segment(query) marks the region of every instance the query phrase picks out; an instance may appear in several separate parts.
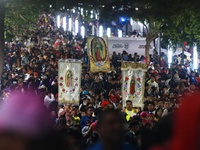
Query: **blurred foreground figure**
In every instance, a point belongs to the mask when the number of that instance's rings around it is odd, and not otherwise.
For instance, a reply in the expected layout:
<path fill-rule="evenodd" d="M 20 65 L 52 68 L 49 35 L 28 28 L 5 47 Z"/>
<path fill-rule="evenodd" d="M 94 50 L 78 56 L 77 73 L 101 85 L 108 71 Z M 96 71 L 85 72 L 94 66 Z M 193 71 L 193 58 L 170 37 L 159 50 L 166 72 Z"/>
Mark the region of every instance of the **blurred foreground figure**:
<path fill-rule="evenodd" d="M 41 149 L 42 150 L 51 149 L 53 150 L 53 146 L 50 144 L 51 142 L 50 138 L 46 143 L 47 138 L 46 138 L 52 131 L 52 126 L 51 122 L 50 117 L 45 107 L 35 96 L 31 95 L 29 95 L 13 93 L 0 107 L 0 150 L 37 150 Z M 50 148 L 48 147 L 51 146 Z"/>
<path fill-rule="evenodd" d="M 160 136 L 161 141 L 154 146 L 155 147 L 150 148 L 150 150 L 199 150 L 200 148 L 199 137 L 200 129 L 199 131 L 200 123 L 200 99 L 200 94 L 199 93 L 191 96 L 188 96 L 183 99 L 181 103 L 181 107 L 173 114 L 173 125 L 172 136 L 167 134 L 162 134 L 161 131 L 158 135 L 157 133 L 158 138 Z M 169 133 L 169 131 L 168 127 L 164 127 L 164 123 L 163 125 L 163 130 L 168 131 Z"/>
<path fill-rule="evenodd" d="M 190 150 L 188 149 L 195 150 L 199 150 L 200 148 L 200 143 L 199 138 L 200 128 L 199 130 L 200 124 L 200 94 L 194 94 L 194 95 L 186 97 L 187 98 L 183 99 L 182 105 L 175 115 L 174 121 L 175 121 L 174 135 L 172 139 L 172 146 L 171 150 Z"/>
<path fill-rule="evenodd" d="M 123 132 L 124 134 L 123 127 L 123 122 L 121 118 L 121 114 L 118 111 L 114 110 L 107 110 L 103 112 L 101 112 L 103 113 L 99 116 L 97 124 L 97 130 L 100 137 L 100 139 L 99 143 L 98 143 L 89 149 L 90 150 L 130 150 L 128 149 L 133 150 L 135 149 L 129 145 L 123 144 L 123 137 L 124 139 Z"/>

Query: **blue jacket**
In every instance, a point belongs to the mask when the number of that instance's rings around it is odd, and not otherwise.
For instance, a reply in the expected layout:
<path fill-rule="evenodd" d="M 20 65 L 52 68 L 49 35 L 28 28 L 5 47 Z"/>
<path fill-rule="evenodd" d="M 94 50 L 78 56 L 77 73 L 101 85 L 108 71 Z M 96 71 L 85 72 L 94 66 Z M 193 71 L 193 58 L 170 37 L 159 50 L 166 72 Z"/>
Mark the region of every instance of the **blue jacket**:
<path fill-rule="evenodd" d="M 195 85 L 197 85 L 197 81 L 195 77 L 193 76 L 190 77 L 190 82 L 194 84 Z"/>
<path fill-rule="evenodd" d="M 93 117 L 89 118 L 88 116 L 83 116 L 80 121 L 80 124 L 81 128 L 82 128 L 87 125 L 89 119 L 91 122 L 94 122 L 94 118 Z"/>

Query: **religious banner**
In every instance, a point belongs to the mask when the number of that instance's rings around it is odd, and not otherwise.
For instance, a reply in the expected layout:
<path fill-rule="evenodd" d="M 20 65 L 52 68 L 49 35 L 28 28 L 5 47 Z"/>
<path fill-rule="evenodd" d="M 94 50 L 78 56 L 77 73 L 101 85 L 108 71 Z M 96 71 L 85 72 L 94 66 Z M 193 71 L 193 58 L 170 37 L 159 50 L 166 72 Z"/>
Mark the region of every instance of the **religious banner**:
<path fill-rule="evenodd" d="M 58 82 L 59 86 L 58 88 L 59 92 L 58 97 L 58 102 L 60 103 L 75 104 L 79 104 L 80 92 L 81 83 L 81 79 L 82 65 L 80 61 L 70 60 L 72 59 L 68 59 L 66 60 L 60 60 L 58 63 L 59 67 L 58 74 Z"/>
<path fill-rule="evenodd" d="M 88 56 L 90 60 L 90 71 L 93 72 L 106 72 L 110 71 L 110 64 L 108 48 L 108 38 L 106 37 L 100 38 L 102 37 L 89 37 L 87 43 L 88 41 Z"/>
<path fill-rule="evenodd" d="M 122 62 L 121 71 L 122 69 L 122 95 L 123 105 L 125 106 L 127 100 L 131 100 L 133 103 L 133 107 L 143 107 L 144 86 L 145 82 L 145 74 L 147 70 L 148 65 L 146 64 L 137 63 L 131 62 Z"/>

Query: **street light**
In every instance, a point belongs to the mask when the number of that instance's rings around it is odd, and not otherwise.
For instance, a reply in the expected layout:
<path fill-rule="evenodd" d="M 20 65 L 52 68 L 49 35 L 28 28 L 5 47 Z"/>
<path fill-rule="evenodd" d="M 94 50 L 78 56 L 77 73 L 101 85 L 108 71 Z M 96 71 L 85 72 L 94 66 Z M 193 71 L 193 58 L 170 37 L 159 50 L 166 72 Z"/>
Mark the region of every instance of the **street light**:
<path fill-rule="evenodd" d="M 198 69 L 198 56 L 197 47 L 196 43 L 194 43 L 193 50 L 193 67 L 194 71 L 197 71 Z"/>
<path fill-rule="evenodd" d="M 93 11 L 91 11 L 90 19 L 91 18 L 93 18 Z"/>
<path fill-rule="evenodd" d="M 110 37 L 111 37 L 111 28 L 107 28 L 107 36 Z"/>
<path fill-rule="evenodd" d="M 60 28 L 60 15 L 58 15 L 57 18 L 57 27 Z"/>
<path fill-rule="evenodd" d="M 118 37 L 121 38 L 122 38 L 122 30 L 118 29 Z"/>
<path fill-rule="evenodd" d="M 103 25 L 99 26 L 99 37 L 102 37 L 103 35 L 103 26 L 101 26 Z"/>
<path fill-rule="evenodd" d="M 83 13 L 84 11 L 83 7 L 82 9 L 81 7 L 81 15 L 85 14 Z"/>
<path fill-rule="evenodd" d="M 81 26 L 81 34 L 82 38 L 85 38 L 85 27 L 83 26 Z"/>
<path fill-rule="evenodd" d="M 65 32 L 67 28 L 67 24 L 66 17 L 63 17 L 63 28 Z"/>
<path fill-rule="evenodd" d="M 69 18 L 68 25 L 68 29 L 71 33 L 72 29 L 72 18 Z"/>
<path fill-rule="evenodd" d="M 79 21 L 77 20 L 75 20 L 75 34 L 77 35 L 79 31 Z"/>
<path fill-rule="evenodd" d="M 130 18 L 130 23 L 133 27 L 133 20 L 134 19 Z"/>
<path fill-rule="evenodd" d="M 172 60 L 173 51 L 172 46 L 168 45 L 168 67 L 171 68 Z"/>

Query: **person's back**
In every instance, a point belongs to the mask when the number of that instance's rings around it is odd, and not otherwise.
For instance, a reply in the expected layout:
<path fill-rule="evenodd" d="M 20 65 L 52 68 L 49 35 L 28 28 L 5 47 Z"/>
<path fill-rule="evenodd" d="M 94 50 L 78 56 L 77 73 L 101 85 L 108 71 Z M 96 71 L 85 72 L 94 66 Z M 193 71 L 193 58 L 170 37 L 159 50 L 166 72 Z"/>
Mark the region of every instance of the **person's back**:
<path fill-rule="evenodd" d="M 115 110 L 107 110 L 103 112 L 101 112 L 103 113 L 99 116 L 97 124 L 97 131 L 100 137 L 100 141 L 88 149 L 89 150 L 130 150 L 134 150 L 134 147 L 131 146 L 123 143 L 123 132 L 124 134 L 123 127 L 123 121 L 122 121 L 120 112 Z"/>
<path fill-rule="evenodd" d="M 113 53 L 112 58 L 112 62 L 116 62 L 118 58 L 119 57 L 115 54 L 117 53 Z"/>
<path fill-rule="evenodd" d="M 112 58 L 112 64 L 115 68 L 117 65 L 118 55 L 117 57 L 116 53 L 113 53 Z"/>
<path fill-rule="evenodd" d="M 104 148 L 102 144 L 101 143 L 97 143 L 88 149 L 86 150 L 134 150 L 136 149 L 132 146 L 127 144 L 123 144 L 119 147 L 117 149 L 114 145 L 113 148 L 114 149 L 108 149 Z"/>

